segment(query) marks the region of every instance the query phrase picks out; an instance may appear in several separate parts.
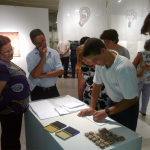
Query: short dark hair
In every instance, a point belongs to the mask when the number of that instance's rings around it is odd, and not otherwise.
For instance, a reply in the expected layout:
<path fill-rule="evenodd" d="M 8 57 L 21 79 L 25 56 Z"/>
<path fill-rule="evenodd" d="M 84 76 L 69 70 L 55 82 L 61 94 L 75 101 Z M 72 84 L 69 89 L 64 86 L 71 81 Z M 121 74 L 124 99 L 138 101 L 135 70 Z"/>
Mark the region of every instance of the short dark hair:
<path fill-rule="evenodd" d="M 150 26 L 150 12 L 146 17 L 144 21 L 143 25 L 141 29 L 141 34 L 147 35 L 148 29 Z"/>
<path fill-rule="evenodd" d="M 90 55 L 94 56 L 100 54 L 101 54 L 101 49 L 103 48 L 107 49 L 103 42 L 99 39 L 97 38 L 91 38 L 87 40 L 84 45 L 83 50 L 83 57 L 92 56 Z"/>
<path fill-rule="evenodd" d="M 90 38 L 91 37 L 84 36 L 86 37 L 83 37 L 81 38 L 79 44 L 80 42 L 80 45 L 84 44 L 86 40 Z"/>
<path fill-rule="evenodd" d="M 0 35 L 0 50 L 1 52 L 1 48 L 5 45 L 11 42 L 10 38 L 6 36 Z"/>
<path fill-rule="evenodd" d="M 115 43 L 116 45 L 119 41 L 118 34 L 116 30 L 114 29 L 110 29 L 108 30 L 104 30 L 102 34 L 100 35 L 100 39 L 103 40 L 108 40 L 115 41 Z"/>
<path fill-rule="evenodd" d="M 150 39 L 146 41 L 144 45 L 144 49 L 146 50 L 150 50 Z"/>
<path fill-rule="evenodd" d="M 31 31 L 30 34 L 30 38 L 32 42 L 33 44 L 34 42 L 34 40 L 33 39 L 40 35 L 43 35 L 45 37 L 44 33 L 39 29 L 35 29 Z"/>

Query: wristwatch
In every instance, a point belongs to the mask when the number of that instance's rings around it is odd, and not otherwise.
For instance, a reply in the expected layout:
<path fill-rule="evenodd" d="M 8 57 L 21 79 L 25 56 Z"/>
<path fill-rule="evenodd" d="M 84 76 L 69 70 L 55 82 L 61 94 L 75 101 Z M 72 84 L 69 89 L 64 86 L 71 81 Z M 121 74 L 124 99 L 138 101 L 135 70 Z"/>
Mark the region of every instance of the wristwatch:
<path fill-rule="evenodd" d="M 109 117 L 109 110 L 110 109 L 106 108 L 105 111 Z"/>

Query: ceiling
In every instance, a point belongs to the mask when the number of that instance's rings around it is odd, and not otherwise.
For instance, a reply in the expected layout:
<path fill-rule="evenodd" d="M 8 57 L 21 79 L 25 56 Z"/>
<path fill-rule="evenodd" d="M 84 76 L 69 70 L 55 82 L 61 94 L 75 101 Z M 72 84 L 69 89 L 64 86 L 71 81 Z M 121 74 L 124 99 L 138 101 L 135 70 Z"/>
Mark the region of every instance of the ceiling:
<path fill-rule="evenodd" d="M 59 0 L 0 0 L 0 5 L 8 5 L 17 6 L 32 7 L 44 8 L 48 8 L 49 9 L 49 13 L 55 13 L 59 10 L 58 9 Z"/>

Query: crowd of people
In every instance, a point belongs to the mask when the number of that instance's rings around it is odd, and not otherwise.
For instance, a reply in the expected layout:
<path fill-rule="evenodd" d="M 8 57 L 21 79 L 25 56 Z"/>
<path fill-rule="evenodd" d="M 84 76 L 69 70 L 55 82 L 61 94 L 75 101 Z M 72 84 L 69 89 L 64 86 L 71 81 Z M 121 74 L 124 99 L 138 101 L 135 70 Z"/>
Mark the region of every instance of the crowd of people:
<path fill-rule="evenodd" d="M 64 78 L 68 78 L 69 49 L 71 49 L 71 56 L 72 78 L 75 78 L 75 67 L 78 61 L 80 68 L 78 76 L 78 99 L 88 104 L 90 108 L 83 110 L 78 113 L 78 116 L 93 115 L 93 119 L 96 121 L 100 121 L 108 116 L 123 125 L 134 131 L 136 130 L 137 122 L 139 111 L 144 116 L 146 115 L 147 107 L 150 95 L 150 40 L 145 41 L 144 49 L 138 53 L 133 62 L 130 61 L 129 51 L 124 47 L 118 44 L 119 40 L 117 31 L 113 29 L 103 31 L 99 38 L 82 37 L 79 42 L 77 41 L 70 42 L 66 40 L 60 41 L 57 47 L 57 51 L 47 47 L 45 36 L 43 32 L 39 29 L 35 29 L 30 32 L 30 38 L 35 47 L 27 56 L 26 59 L 29 76 L 27 80 L 25 71 L 11 61 L 13 58 L 13 48 L 11 44 L 11 41 L 8 37 L 0 35 L 0 119 L 2 131 L 1 138 L 1 150 L 12 149 L 19 150 L 21 149 L 20 140 L 20 136 L 23 113 L 27 111 L 29 102 L 29 95 L 32 101 L 60 96 L 56 83 L 59 77 L 64 76 Z M 150 12 L 145 19 L 141 30 L 141 34 L 150 34 Z M 141 63 L 141 55 L 146 66 L 142 75 L 136 75 L 136 67 Z M 142 101 L 140 111 L 139 108 L 139 102 L 140 96 Z"/>

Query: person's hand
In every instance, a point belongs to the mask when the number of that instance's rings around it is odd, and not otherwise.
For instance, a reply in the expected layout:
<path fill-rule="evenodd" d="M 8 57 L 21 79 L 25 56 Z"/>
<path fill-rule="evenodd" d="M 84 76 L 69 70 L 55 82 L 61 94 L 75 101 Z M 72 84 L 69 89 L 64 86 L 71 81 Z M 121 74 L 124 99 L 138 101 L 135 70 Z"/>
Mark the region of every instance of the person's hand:
<path fill-rule="evenodd" d="M 93 108 L 89 108 L 84 110 L 83 110 L 79 112 L 77 116 L 81 116 L 92 115 L 94 111 L 94 109 Z"/>
<path fill-rule="evenodd" d="M 104 119 L 108 116 L 106 112 L 104 111 L 106 110 L 98 110 L 100 111 L 95 111 L 97 112 L 93 113 L 93 120 L 98 122 L 103 120 Z"/>
<path fill-rule="evenodd" d="M 38 48 L 39 51 L 42 58 L 45 57 L 46 59 L 46 55 L 47 49 L 46 48 L 42 48 L 42 46 Z"/>
<path fill-rule="evenodd" d="M 60 57 L 63 57 L 63 54 L 60 54 Z"/>

